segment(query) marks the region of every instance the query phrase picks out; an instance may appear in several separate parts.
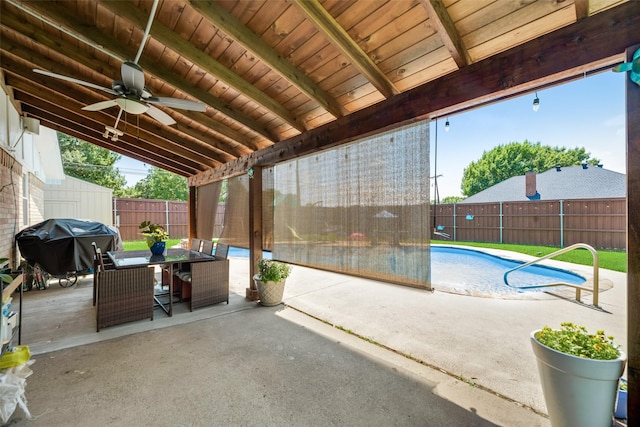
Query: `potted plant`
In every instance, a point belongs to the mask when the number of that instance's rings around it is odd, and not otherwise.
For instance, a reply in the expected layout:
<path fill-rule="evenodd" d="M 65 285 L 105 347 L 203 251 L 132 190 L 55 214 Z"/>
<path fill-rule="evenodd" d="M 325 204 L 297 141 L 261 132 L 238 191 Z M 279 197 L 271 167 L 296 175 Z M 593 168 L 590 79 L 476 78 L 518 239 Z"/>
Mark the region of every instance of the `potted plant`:
<path fill-rule="evenodd" d="M 268 259 L 262 259 L 258 261 L 258 273 L 253 278 L 258 290 L 260 304 L 266 306 L 273 306 L 279 304 L 282 300 L 286 280 L 292 270 L 289 265 L 276 261 Z"/>
<path fill-rule="evenodd" d="M 147 220 L 142 222 L 139 226 L 141 234 L 145 236 L 147 244 L 153 255 L 161 255 L 165 252 L 166 242 L 169 236 L 164 227 L 161 225 L 153 223 Z"/>
<path fill-rule="evenodd" d="M 10 275 L 11 270 L 9 266 L 9 259 L 7 258 L 0 258 L 0 283 L 9 283 L 13 280 L 13 276 Z"/>
<path fill-rule="evenodd" d="M 563 426 L 611 426 L 619 379 L 622 375 L 626 362 L 626 356 L 613 341 L 613 337 L 608 336 L 601 330 L 591 335 L 585 327 L 568 322 L 563 322 L 560 329 L 553 329 L 547 326 L 531 333 L 530 339 L 537 362 L 544 396 L 551 423 L 554 427 Z"/>

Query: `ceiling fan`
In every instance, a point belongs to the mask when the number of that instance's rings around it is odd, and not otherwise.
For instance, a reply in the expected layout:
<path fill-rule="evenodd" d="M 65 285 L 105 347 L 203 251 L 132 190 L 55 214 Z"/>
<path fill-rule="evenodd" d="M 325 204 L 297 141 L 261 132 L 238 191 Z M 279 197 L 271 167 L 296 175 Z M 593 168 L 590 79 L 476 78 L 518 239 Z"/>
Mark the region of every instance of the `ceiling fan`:
<path fill-rule="evenodd" d="M 165 97 L 155 97 L 145 85 L 144 73 L 141 67 L 137 64 L 146 43 L 157 6 L 159 0 L 154 0 L 145 32 L 137 54 L 134 61 L 123 61 L 121 68 L 121 80 L 113 80 L 111 88 L 101 86 L 85 81 L 39 69 L 32 70 L 40 74 L 60 79 L 103 91 L 115 96 L 116 98 L 91 104 L 81 108 L 87 111 L 97 111 L 118 106 L 120 110 L 114 126 L 105 126 L 105 132 L 103 136 L 107 139 L 112 133 L 112 140 L 117 142 L 118 136 L 122 136 L 123 132 L 118 130 L 117 127 L 123 111 L 132 114 L 146 114 L 166 125 L 172 125 L 176 123 L 172 117 L 152 104 L 161 105 L 172 108 L 204 112 L 206 108 L 206 104 L 179 98 Z"/>

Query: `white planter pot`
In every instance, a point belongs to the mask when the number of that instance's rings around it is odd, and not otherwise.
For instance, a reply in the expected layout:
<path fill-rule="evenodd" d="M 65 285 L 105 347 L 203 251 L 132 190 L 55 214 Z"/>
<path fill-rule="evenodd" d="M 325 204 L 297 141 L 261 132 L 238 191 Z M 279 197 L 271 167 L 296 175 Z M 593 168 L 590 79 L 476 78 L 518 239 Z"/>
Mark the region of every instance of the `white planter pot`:
<path fill-rule="evenodd" d="M 613 360 L 602 360 L 586 359 L 566 354 L 552 349 L 543 345 L 536 340 L 535 335 L 538 331 L 533 331 L 530 337 L 533 351 L 537 358 L 537 364 L 544 396 L 552 427 L 576 426 L 611 427 L 619 380 L 622 375 L 626 362 L 626 355 L 622 352 L 620 358 Z"/>
<path fill-rule="evenodd" d="M 266 306 L 274 306 L 280 304 L 282 301 L 284 291 L 285 283 L 287 281 L 275 282 L 271 281 L 265 282 L 259 281 L 257 274 L 252 278 L 256 284 L 258 292 L 261 305 Z"/>

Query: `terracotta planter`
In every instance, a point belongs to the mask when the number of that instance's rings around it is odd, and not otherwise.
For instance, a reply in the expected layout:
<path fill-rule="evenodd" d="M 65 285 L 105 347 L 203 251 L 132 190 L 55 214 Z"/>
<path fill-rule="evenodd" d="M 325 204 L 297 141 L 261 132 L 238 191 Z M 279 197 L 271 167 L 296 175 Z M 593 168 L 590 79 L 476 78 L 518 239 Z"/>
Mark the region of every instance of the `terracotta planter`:
<path fill-rule="evenodd" d="M 269 281 L 267 282 L 262 282 L 256 274 L 253 278 L 257 288 L 261 305 L 266 306 L 274 306 L 280 304 L 282 301 L 284 290 L 285 284 L 285 280 L 278 282 Z"/>
<path fill-rule="evenodd" d="M 626 362 L 626 356 L 623 352 L 618 359 L 610 360 L 599 360 L 582 358 L 560 352 L 545 346 L 536 340 L 535 335 L 538 331 L 533 331 L 530 337 L 533 351 L 536 356 L 541 383 L 550 420 L 553 427 L 576 426 L 611 427 L 619 380 L 622 375 Z"/>

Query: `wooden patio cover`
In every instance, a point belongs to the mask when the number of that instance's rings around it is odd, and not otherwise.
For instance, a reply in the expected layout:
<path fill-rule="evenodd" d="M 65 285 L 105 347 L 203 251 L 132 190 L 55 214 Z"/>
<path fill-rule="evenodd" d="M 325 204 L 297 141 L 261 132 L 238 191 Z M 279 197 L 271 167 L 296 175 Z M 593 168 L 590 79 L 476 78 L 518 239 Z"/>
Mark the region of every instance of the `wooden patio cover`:
<path fill-rule="evenodd" d="M 137 57 L 154 0 L 110 1 L 85 0 L 51 1 L 3 0 L 0 5 L 0 80 L 20 113 L 39 120 L 43 125 L 188 178 L 193 187 L 334 146 L 418 120 L 445 116 L 609 69 L 631 55 L 640 44 L 640 1 L 596 0 L 519 1 L 511 0 L 280 0 L 160 1 L 138 64 L 144 71 L 146 88 L 155 96 L 182 98 L 207 104 L 203 113 L 158 106 L 177 123 L 167 127 L 146 114 L 124 114 L 117 128 L 124 133 L 117 141 L 103 137 L 105 126 L 114 126 L 120 109 L 114 107 L 97 111 L 82 111 L 83 106 L 115 98 L 107 92 L 32 72 L 36 68 L 109 88 L 119 79 L 121 62 Z M 629 366 L 629 425 L 640 423 L 640 238 L 637 229 L 640 219 L 640 86 L 627 84 Z M 252 180 L 252 206 L 259 206 L 259 182 Z M 252 209 L 252 222 L 259 225 L 259 209 Z"/>

